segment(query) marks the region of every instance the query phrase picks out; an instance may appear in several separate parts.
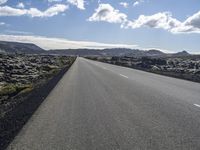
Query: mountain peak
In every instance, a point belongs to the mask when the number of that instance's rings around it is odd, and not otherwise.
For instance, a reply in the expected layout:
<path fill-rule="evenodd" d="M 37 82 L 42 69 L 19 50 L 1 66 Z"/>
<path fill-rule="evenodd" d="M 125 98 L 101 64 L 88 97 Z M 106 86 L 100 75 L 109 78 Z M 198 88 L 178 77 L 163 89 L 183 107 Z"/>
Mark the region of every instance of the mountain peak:
<path fill-rule="evenodd" d="M 175 54 L 175 55 L 182 56 L 190 55 L 187 51 L 183 50 L 183 51 L 176 53 Z"/>

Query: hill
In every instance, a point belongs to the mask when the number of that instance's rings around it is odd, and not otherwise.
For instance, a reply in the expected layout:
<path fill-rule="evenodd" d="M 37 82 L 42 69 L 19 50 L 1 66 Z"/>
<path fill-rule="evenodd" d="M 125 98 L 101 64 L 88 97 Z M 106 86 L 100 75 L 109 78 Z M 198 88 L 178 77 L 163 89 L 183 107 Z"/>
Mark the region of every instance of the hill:
<path fill-rule="evenodd" d="M 189 56 L 190 54 L 186 51 L 180 51 L 182 52 L 175 53 L 174 56 Z"/>
<path fill-rule="evenodd" d="M 34 54 L 38 54 L 45 53 L 46 51 L 38 46 L 34 44 L 30 43 L 24 43 L 14 42 L 0 41 L 0 52 L 3 53 L 19 53 Z"/>

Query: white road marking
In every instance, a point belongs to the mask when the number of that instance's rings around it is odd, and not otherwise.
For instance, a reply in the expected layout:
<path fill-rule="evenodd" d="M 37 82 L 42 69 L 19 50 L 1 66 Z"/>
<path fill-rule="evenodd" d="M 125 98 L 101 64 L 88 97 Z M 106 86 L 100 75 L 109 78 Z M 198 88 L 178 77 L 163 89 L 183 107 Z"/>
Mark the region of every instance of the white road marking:
<path fill-rule="evenodd" d="M 122 74 L 119 75 L 123 77 L 125 78 L 129 78 L 128 77 Z"/>
<path fill-rule="evenodd" d="M 200 107 L 200 105 L 198 104 L 194 104 L 194 106 Z"/>

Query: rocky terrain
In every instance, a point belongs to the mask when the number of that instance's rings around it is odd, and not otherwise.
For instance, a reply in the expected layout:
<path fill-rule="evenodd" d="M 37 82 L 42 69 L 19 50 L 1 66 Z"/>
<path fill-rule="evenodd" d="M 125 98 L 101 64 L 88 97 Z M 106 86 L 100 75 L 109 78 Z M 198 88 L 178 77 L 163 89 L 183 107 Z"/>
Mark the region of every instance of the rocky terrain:
<path fill-rule="evenodd" d="M 0 143 L 0 147 L 5 147 L 17 132 L 25 123 L 56 84 L 73 63 L 75 61 L 75 57 L 63 56 L 39 55 L 33 55 L 11 54 L 0 54 Z"/>
<path fill-rule="evenodd" d="M 189 55 L 185 53 L 187 52 L 181 52 L 183 53 L 178 53 L 175 55 L 168 56 L 162 57 L 134 57 L 130 56 L 118 57 L 85 57 L 90 59 L 108 63 L 123 66 L 142 70 L 160 74 L 169 76 L 188 80 L 198 82 L 200 82 L 200 55 Z"/>
<path fill-rule="evenodd" d="M 12 99 L 21 94 L 27 93 L 31 91 L 34 87 L 39 85 L 42 84 L 47 81 L 51 78 L 63 68 L 65 67 L 69 67 L 72 63 L 74 59 L 74 58 L 62 56 L 54 56 L 28 55 L 0 55 L 0 113 L 2 117 L 9 109 L 10 105 L 12 105 Z M 18 103 L 16 102 L 14 101 L 14 103 Z"/>

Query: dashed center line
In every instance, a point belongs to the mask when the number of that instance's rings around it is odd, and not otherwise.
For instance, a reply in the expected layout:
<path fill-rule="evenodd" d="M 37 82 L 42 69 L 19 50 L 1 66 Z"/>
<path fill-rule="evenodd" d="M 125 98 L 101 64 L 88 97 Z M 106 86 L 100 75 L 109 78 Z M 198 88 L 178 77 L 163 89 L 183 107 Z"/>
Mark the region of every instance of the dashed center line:
<path fill-rule="evenodd" d="M 200 105 L 198 104 L 194 104 L 194 106 L 200 107 Z"/>
<path fill-rule="evenodd" d="M 121 76 L 125 78 L 129 78 L 128 77 L 122 74 L 118 74 Z"/>

